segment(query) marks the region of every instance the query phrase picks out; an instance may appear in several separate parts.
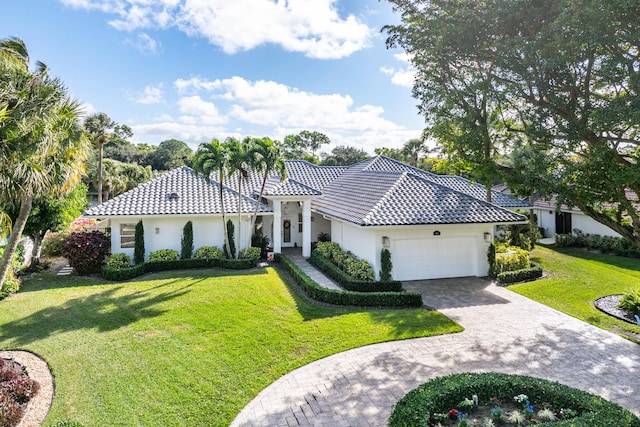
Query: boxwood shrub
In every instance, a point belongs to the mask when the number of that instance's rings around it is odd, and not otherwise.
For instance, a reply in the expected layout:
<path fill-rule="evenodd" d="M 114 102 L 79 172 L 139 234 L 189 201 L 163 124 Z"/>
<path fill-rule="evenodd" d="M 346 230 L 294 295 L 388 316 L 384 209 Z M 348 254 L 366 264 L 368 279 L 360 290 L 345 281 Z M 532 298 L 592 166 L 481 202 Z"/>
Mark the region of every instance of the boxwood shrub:
<path fill-rule="evenodd" d="M 556 409 L 572 409 L 578 414 L 575 418 L 547 423 L 535 423 L 541 426 L 566 427 L 570 426 L 581 427 L 640 427 L 640 420 L 629 411 L 616 404 L 584 391 L 566 386 L 556 382 L 525 376 L 496 373 L 464 373 L 435 378 L 423 384 L 406 395 L 395 405 L 388 423 L 389 427 L 415 427 L 435 425 L 435 420 L 431 418 L 434 413 L 446 413 L 457 405 L 462 399 L 477 394 L 479 402 L 488 402 L 494 396 L 503 401 L 520 394 L 526 394 L 531 402 L 540 404 L 548 402 Z"/>
<path fill-rule="evenodd" d="M 316 250 L 312 252 L 309 262 L 315 266 L 338 283 L 342 287 L 347 290 L 359 292 L 398 292 L 402 291 L 402 284 L 398 281 L 386 281 L 358 280 L 351 277 L 323 255 L 321 251 Z"/>
<path fill-rule="evenodd" d="M 177 250 L 169 249 L 158 249 L 160 250 L 152 251 L 149 255 L 148 262 L 163 261 L 172 261 L 180 259 L 179 254 Z"/>
<path fill-rule="evenodd" d="M 104 279 L 118 281 L 131 279 L 146 273 L 181 269 L 202 268 L 220 268 L 236 270 L 254 268 L 257 263 L 257 258 L 251 258 L 235 260 L 219 258 L 205 258 L 203 259 L 177 259 L 171 260 L 151 261 L 124 268 L 114 268 L 104 265 L 101 271 L 101 275 Z"/>
<path fill-rule="evenodd" d="M 561 247 L 578 247 L 599 250 L 603 253 L 611 253 L 620 256 L 640 258 L 640 250 L 628 239 L 620 237 L 603 236 L 596 234 L 556 234 L 556 246 Z"/>
<path fill-rule="evenodd" d="M 202 246 L 196 250 L 194 254 L 194 258 L 198 259 L 215 258 L 223 258 L 224 256 L 222 249 L 212 246 Z"/>
<path fill-rule="evenodd" d="M 373 281 L 376 274 L 368 261 L 361 259 L 349 251 L 344 251 L 336 242 L 319 242 L 315 251 L 330 261 L 354 280 Z"/>
<path fill-rule="evenodd" d="M 542 276 L 543 270 L 541 266 L 537 263 L 531 262 L 529 268 L 522 269 L 513 271 L 509 271 L 501 273 L 497 275 L 497 279 L 498 283 L 503 284 L 509 284 L 523 281 L 536 279 Z"/>
<path fill-rule="evenodd" d="M 275 259 L 292 277 L 310 298 L 318 301 L 336 305 L 375 307 L 422 307 L 423 303 L 421 294 L 417 293 L 401 292 L 359 292 L 328 289 L 319 285 L 305 273 L 292 261 L 284 255 L 280 254 L 276 254 Z"/>

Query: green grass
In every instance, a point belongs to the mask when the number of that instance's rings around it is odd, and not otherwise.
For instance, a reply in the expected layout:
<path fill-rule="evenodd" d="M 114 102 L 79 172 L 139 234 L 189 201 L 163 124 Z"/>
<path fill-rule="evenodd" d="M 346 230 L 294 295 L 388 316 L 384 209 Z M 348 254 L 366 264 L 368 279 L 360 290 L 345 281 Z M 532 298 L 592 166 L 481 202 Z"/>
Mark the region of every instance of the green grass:
<path fill-rule="evenodd" d="M 538 246 L 531 254 L 534 261 L 541 263 L 548 277 L 541 280 L 510 286 L 511 290 L 577 318 L 599 327 L 619 334 L 627 338 L 637 341 L 632 334 L 640 334 L 640 328 L 603 313 L 595 308 L 594 301 L 603 296 L 614 294 L 624 294 L 640 282 L 640 259 L 613 256 L 592 253 L 579 248 L 550 248 Z"/>
<path fill-rule="evenodd" d="M 55 377 L 56 393 L 52 409 L 44 425 L 67 418 L 82 422 L 86 426 L 226 426 L 259 391 L 289 371 L 325 356 L 366 344 L 461 331 L 461 327 L 440 313 L 419 309 L 373 310 L 319 306 L 301 297 L 277 269 L 268 268 L 245 272 L 202 270 L 158 273 L 125 283 L 105 283 L 97 279 L 43 275 L 25 282 L 19 293 L 0 302 L 0 349 L 27 349 L 41 355 L 49 362 Z"/>

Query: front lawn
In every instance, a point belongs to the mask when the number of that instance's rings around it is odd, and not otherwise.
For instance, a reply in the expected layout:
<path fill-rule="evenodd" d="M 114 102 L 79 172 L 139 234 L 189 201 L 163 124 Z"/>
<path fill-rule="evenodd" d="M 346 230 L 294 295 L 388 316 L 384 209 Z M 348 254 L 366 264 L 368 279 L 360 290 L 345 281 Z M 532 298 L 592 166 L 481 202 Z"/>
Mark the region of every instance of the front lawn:
<path fill-rule="evenodd" d="M 626 293 L 632 286 L 637 286 L 640 281 L 640 259 L 613 256 L 592 253 L 580 248 L 556 248 L 537 246 L 531 255 L 534 261 L 541 263 L 548 277 L 541 280 L 510 286 L 510 289 L 527 297 L 594 325 L 637 341 L 637 335 L 640 331 L 639 327 L 614 318 L 599 311 L 593 304 L 595 300 L 605 295 Z"/>
<path fill-rule="evenodd" d="M 131 282 L 107 283 L 93 278 L 41 276 L 25 281 L 19 293 L 0 302 L 0 349 L 26 349 L 43 356 L 49 363 L 55 377 L 56 393 L 52 409 L 44 425 L 67 418 L 82 422 L 86 426 L 226 426 L 259 391 L 292 369 L 329 355 L 366 344 L 461 331 L 461 327 L 439 313 L 420 309 L 372 310 L 318 306 L 307 301 L 273 268 L 243 272 L 202 270 L 156 273 Z"/>

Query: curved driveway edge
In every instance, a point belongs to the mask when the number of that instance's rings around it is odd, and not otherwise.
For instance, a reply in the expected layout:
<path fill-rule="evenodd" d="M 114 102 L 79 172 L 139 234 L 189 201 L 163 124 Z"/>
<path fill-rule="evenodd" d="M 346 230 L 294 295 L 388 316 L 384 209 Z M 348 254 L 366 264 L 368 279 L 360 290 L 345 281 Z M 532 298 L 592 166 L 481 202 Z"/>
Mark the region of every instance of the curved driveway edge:
<path fill-rule="evenodd" d="M 619 404 L 640 416 L 640 346 L 479 278 L 465 278 L 404 283 L 406 290 L 423 292 L 426 306 L 434 307 L 464 327 L 466 331 L 455 334 L 370 345 L 330 356 L 292 371 L 266 388 L 242 410 L 231 426 L 385 426 L 393 405 L 409 391 L 431 378 L 452 373 L 492 371 L 528 375 L 556 381 L 591 392 Z"/>

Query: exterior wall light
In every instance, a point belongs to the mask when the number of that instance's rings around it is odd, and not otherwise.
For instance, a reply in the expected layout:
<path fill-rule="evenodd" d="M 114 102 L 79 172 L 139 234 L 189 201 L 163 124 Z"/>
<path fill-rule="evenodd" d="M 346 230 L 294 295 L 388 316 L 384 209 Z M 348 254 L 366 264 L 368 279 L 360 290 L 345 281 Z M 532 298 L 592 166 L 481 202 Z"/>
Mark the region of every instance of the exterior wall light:
<path fill-rule="evenodd" d="M 155 227 L 155 234 L 159 234 L 160 230 L 159 227 Z"/>
<path fill-rule="evenodd" d="M 484 241 L 488 243 L 492 242 L 491 241 L 491 233 L 487 232 L 484 232 Z"/>
<path fill-rule="evenodd" d="M 383 236 L 382 239 L 382 244 L 384 248 L 389 248 L 390 244 L 390 238 L 387 236 Z"/>

